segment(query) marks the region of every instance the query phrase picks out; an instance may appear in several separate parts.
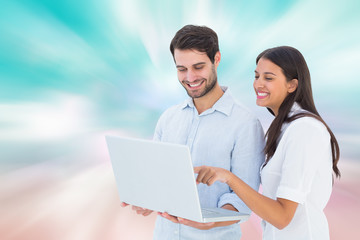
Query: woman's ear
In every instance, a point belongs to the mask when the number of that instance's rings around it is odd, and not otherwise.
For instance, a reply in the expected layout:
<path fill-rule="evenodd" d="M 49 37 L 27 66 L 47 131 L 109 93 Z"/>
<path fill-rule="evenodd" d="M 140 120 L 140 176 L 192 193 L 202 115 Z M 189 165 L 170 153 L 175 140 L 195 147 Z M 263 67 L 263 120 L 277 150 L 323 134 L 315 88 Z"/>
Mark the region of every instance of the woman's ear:
<path fill-rule="evenodd" d="M 293 92 L 297 89 L 298 85 L 298 79 L 293 79 L 287 83 L 288 85 L 288 93 L 292 93 Z"/>

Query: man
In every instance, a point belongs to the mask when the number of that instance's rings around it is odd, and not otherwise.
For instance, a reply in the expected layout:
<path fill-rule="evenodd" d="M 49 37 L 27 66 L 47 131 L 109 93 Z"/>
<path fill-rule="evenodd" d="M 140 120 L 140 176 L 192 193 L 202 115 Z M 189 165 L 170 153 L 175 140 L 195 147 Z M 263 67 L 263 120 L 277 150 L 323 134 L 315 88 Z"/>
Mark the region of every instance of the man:
<path fill-rule="evenodd" d="M 190 98 L 183 103 L 170 108 L 163 113 L 159 120 L 155 131 L 154 140 L 187 145 L 190 149 L 194 166 L 206 165 L 220 167 L 230 170 L 253 188 L 257 190 L 259 186 L 259 169 L 264 160 L 263 150 L 264 144 L 263 130 L 259 121 L 246 109 L 234 100 L 227 87 L 221 87 L 217 80 L 217 68 L 222 57 L 219 50 L 217 34 L 210 28 L 202 26 L 187 25 L 178 31 L 171 42 L 170 48 L 177 70 L 178 79 L 187 92 Z M 154 239 L 224 239 L 228 240 L 241 238 L 241 231 L 237 221 L 211 223 L 200 223 L 171 216 L 166 213 L 159 213 L 154 232 Z M 226 184 L 216 183 L 210 187 L 203 184 L 198 185 L 199 196 L 202 207 L 220 207 L 245 213 L 251 213 L 247 207 Z M 138 214 L 149 215 L 152 211 L 133 206 Z"/>

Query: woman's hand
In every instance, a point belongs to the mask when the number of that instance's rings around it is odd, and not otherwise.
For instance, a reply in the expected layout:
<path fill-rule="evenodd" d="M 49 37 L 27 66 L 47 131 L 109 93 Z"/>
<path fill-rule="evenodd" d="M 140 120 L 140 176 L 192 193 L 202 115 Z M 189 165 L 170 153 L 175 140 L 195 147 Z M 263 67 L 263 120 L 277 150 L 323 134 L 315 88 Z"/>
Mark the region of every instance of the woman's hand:
<path fill-rule="evenodd" d="M 198 174 L 197 179 L 196 178 L 197 183 L 203 183 L 208 185 L 209 186 L 213 184 L 214 182 L 219 181 L 224 183 L 228 183 L 229 180 L 231 175 L 231 172 L 225 169 L 221 168 L 206 166 L 201 166 L 199 167 L 194 167 L 194 172 Z"/>

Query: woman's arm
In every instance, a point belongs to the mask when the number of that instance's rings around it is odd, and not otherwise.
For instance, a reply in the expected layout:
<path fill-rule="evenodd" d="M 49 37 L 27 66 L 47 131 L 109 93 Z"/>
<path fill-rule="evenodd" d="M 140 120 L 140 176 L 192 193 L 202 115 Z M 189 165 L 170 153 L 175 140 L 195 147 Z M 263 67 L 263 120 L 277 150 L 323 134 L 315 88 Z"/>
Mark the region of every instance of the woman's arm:
<path fill-rule="evenodd" d="M 199 167 L 194 167 L 195 173 L 198 173 L 197 182 L 206 184 L 210 186 L 216 181 L 220 181 L 228 184 L 231 188 L 253 212 L 263 219 L 279 229 L 282 229 L 288 225 L 292 219 L 295 213 L 298 203 L 282 198 L 278 198 L 274 200 L 265 196 L 264 196 L 253 189 L 231 172 L 221 168 L 212 167 L 204 166 Z"/>

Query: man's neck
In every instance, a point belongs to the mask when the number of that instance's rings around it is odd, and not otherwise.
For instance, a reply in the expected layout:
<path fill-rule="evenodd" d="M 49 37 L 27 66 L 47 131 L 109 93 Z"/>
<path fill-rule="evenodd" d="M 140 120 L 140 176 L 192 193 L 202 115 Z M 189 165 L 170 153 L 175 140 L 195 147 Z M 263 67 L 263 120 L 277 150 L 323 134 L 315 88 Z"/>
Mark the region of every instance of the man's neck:
<path fill-rule="evenodd" d="M 197 110 L 199 115 L 203 112 L 210 108 L 221 98 L 224 93 L 220 86 L 217 83 L 214 88 L 209 92 L 205 95 L 199 98 L 194 98 L 193 101 L 195 106 Z"/>

